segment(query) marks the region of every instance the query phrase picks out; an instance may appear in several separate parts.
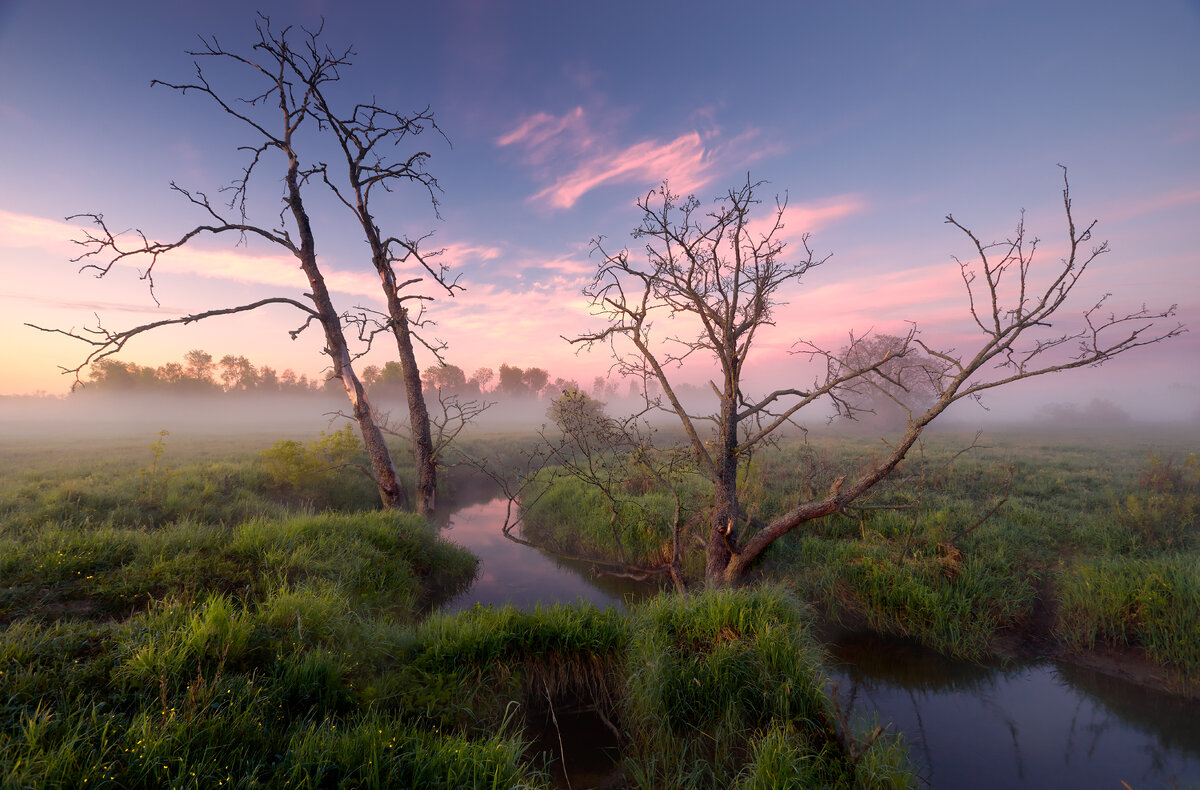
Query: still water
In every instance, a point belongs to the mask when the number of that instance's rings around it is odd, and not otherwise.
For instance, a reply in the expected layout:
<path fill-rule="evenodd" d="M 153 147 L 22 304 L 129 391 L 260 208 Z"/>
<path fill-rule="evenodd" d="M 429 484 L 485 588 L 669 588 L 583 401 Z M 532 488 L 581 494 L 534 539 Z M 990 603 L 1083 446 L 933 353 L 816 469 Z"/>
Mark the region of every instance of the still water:
<path fill-rule="evenodd" d="M 857 635 L 831 644 L 831 675 L 843 700 L 853 696 L 859 712 L 876 711 L 880 720 L 903 732 L 923 778 L 934 788 L 1149 788 L 1200 787 L 1200 704 L 1155 692 L 1085 669 L 1047 662 L 1004 668 L 986 667 L 951 659 L 913 645 L 872 635 Z"/>
<path fill-rule="evenodd" d="M 903 733 L 923 778 L 932 788 L 1104 788 L 1142 790 L 1153 788 L 1200 788 L 1200 704 L 1161 694 L 1090 671 L 1047 662 L 1008 668 L 988 667 L 949 659 L 906 643 L 870 635 L 844 636 L 831 644 L 831 677 L 841 698 L 863 716 L 875 715 Z M 469 549 L 481 559 L 475 584 L 443 606 L 444 611 L 460 611 L 479 603 L 531 609 L 536 605 L 583 601 L 599 606 L 625 606 L 654 592 L 643 584 L 592 575 L 586 565 L 569 563 L 506 539 L 501 533 L 506 504 L 501 498 L 465 507 L 451 514 L 442 534 Z"/>
<path fill-rule="evenodd" d="M 506 499 L 493 499 L 464 507 L 451 513 L 442 533 L 444 537 L 468 549 L 478 557 L 480 562 L 476 578 L 471 586 L 441 607 L 442 612 L 456 612 L 471 608 L 477 603 L 500 606 L 510 604 L 527 612 L 538 604 L 573 603 L 581 601 L 603 608 L 609 606 L 624 608 L 628 602 L 639 600 L 653 594 L 654 588 L 629 580 L 591 574 L 590 565 L 559 559 L 506 538 L 501 530 L 506 514 Z"/>

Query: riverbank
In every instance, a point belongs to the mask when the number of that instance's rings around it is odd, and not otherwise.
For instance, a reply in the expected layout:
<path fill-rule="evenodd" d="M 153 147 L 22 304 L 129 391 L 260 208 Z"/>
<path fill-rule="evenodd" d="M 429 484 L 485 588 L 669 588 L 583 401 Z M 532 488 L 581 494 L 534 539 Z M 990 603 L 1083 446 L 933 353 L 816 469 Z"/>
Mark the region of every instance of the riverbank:
<path fill-rule="evenodd" d="M 861 731 L 859 721 L 842 716 L 825 689 L 821 649 L 812 638 L 806 608 L 780 588 L 665 597 L 627 612 L 581 605 L 520 612 L 511 607 L 475 607 L 461 613 L 426 615 L 465 587 L 476 574 L 476 557 L 444 540 L 424 518 L 372 509 L 369 499 L 342 502 L 343 513 L 311 508 L 317 497 L 349 497 L 333 476 L 304 480 L 306 454 L 337 450 L 326 437 L 265 454 L 185 456 L 161 434 L 148 450 L 110 451 L 105 465 L 74 458 L 67 464 L 7 469 L 0 490 L 0 787 L 295 787 L 550 788 L 553 766 L 567 759 L 563 721 L 581 712 L 612 734 L 606 786 L 636 788 L 828 786 L 878 788 L 913 786 L 904 748 L 898 738 Z M 534 738 L 551 731 L 558 746 Z"/>
<path fill-rule="evenodd" d="M 876 721 L 903 737 L 921 784 L 936 788 L 998 788 L 1065 786 L 1104 786 L 1123 779 L 1133 787 L 1192 786 L 1200 781 L 1200 704 L 1051 660 L 1017 656 L 1002 660 L 965 661 L 948 657 L 907 639 L 829 627 L 826 621 L 814 634 L 828 653 L 824 667 L 832 681 L 828 691 L 850 715 Z M 633 586 L 630 581 L 593 574 L 588 569 L 498 537 L 497 528 L 506 510 L 503 498 L 454 512 L 442 534 L 471 547 L 489 578 L 463 594 L 489 604 L 525 597 L 529 576 L 539 578 L 542 599 L 575 600 L 583 588 L 587 598 L 620 606 L 632 592 L 635 600 L 652 592 L 654 585 Z M 572 752 L 572 743 L 602 743 L 603 731 L 597 727 L 578 729 L 560 713 L 573 772 L 592 763 L 595 752 Z M 601 786 L 599 776 L 572 773 L 573 787 Z M 558 734 L 543 728 L 544 745 L 554 746 Z M 609 586 L 620 580 L 623 590 Z"/>
<path fill-rule="evenodd" d="M 1042 656 L 1083 664 L 1192 698 L 1200 692 L 1200 635 L 1194 615 L 1200 608 L 1200 462 L 1192 449 L 1198 444 L 1183 436 L 1069 438 L 1058 436 L 1001 435 L 981 447 L 974 437 L 941 434 L 928 440 L 878 494 L 840 514 L 811 523 L 772 546 L 750 578 L 786 584 L 833 623 L 907 638 L 941 652 L 966 659 Z M 618 490 L 616 497 L 576 495 L 582 482 L 544 470 L 526 513 L 526 535 L 555 551 L 595 552 L 609 561 L 624 556 L 652 566 L 671 543 L 671 513 L 665 492 Z M 876 450 L 867 440 L 846 438 L 786 443 L 759 455 L 742 473 L 743 504 L 763 522 L 866 462 Z M 682 503 L 680 544 L 688 548 L 681 567 L 695 579 L 702 575 L 705 495 L 696 478 L 679 478 L 676 490 Z M 620 515 L 637 513 L 642 543 L 625 540 Z"/>

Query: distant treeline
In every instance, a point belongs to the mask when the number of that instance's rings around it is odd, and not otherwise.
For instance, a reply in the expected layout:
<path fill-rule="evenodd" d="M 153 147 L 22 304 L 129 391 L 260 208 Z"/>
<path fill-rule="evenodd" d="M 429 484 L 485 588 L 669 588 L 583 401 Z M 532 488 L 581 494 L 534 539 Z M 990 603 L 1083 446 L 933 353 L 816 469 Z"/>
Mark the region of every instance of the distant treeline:
<path fill-rule="evenodd" d="M 182 362 L 169 362 L 158 367 L 144 366 L 111 358 L 102 359 L 90 366 L 88 384 L 79 392 L 162 392 L 198 394 L 212 394 L 242 392 L 317 394 L 328 392 L 329 383 L 323 379 L 311 379 L 288 368 L 281 373 L 266 364 L 258 368 L 242 355 L 226 355 L 218 361 L 206 351 L 194 349 L 185 354 Z"/>
<path fill-rule="evenodd" d="M 157 392 L 177 394 L 276 393 L 314 395 L 339 392 L 342 385 L 335 379 L 297 375 L 291 368 L 279 372 L 268 365 L 256 366 L 243 355 L 226 355 L 217 360 L 205 350 L 193 349 L 185 354 L 183 360 L 155 367 L 107 358 L 90 366 L 87 386 L 79 392 Z M 546 370 L 538 367 L 521 368 L 502 363 L 497 370 L 482 366 L 469 377 L 457 366 L 448 364 L 428 367 L 422 374 L 422 383 L 428 395 L 454 395 L 462 399 L 484 398 L 509 399 L 553 399 L 569 389 L 585 391 L 601 401 L 637 393 L 637 389 L 597 376 L 589 389 L 575 381 L 553 376 Z M 362 370 L 361 378 L 371 393 L 380 397 L 404 397 L 404 387 L 399 362 L 389 362 L 381 366 L 371 365 Z"/>

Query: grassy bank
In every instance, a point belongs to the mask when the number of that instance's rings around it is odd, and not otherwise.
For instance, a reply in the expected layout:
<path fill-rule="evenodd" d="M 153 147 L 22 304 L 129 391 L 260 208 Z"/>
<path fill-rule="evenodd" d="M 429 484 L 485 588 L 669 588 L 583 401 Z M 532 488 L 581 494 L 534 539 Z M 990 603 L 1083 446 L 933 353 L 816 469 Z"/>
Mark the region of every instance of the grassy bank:
<path fill-rule="evenodd" d="M 1054 642 L 1067 651 L 1107 644 L 1135 650 L 1191 681 L 1200 678 L 1200 634 L 1191 615 L 1200 610 L 1197 564 L 1200 560 L 1200 463 L 1188 439 L 1165 434 L 1151 439 L 1131 435 L 1084 438 L 1006 434 L 987 438 L 986 445 L 959 455 L 972 436 L 933 435 L 870 500 L 794 532 L 771 548 L 754 576 L 783 582 L 834 620 L 908 638 L 956 656 L 979 660 L 1016 633 Z M 876 441 L 849 437 L 788 443 L 759 454 L 742 475 L 742 501 L 758 519 L 767 520 L 807 497 L 818 494 L 880 452 Z M 624 535 L 620 525 L 606 529 L 604 501 L 575 493 L 580 482 L 564 478 L 528 512 L 530 533 L 556 546 L 574 544 L 608 558 L 618 557 L 611 535 Z M 703 535 L 704 492 L 685 490 L 684 541 L 693 556 L 684 566 L 697 573 Z M 633 512 L 656 512 L 640 503 L 666 500 L 662 491 L 627 497 Z M 665 533 L 660 519 L 649 533 L 661 542 Z"/>
<path fill-rule="evenodd" d="M 550 756 L 532 742 L 538 730 L 562 739 L 559 720 L 582 712 L 612 732 L 614 786 L 635 788 L 906 787 L 913 782 L 902 743 L 865 734 L 857 722 L 842 720 L 826 694 L 821 651 L 810 635 L 807 609 L 782 588 L 665 598 L 626 614 L 580 606 L 525 613 L 480 608 L 459 615 L 422 617 L 426 607 L 471 579 L 476 561 L 415 516 L 371 511 L 370 490 L 335 511 L 315 507 L 322 496 L 351 496 L 336 482 L 352 470 L 309 463 L 330 447 L 326 437 L 273 446 L 274 457 L 253 450 L 187 452 L 157 442 L 111 453 L 107 462 L 29 463 L 5 469 L 0 504 L 0 787 L 374 787 L 479 788 L 550 787 Z"/>

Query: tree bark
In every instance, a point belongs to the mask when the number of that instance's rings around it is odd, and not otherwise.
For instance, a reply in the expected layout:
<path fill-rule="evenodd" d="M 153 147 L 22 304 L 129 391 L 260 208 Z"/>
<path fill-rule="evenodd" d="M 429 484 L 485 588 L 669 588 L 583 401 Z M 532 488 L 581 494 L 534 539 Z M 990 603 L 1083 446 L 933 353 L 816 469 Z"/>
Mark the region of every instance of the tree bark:
<path fill-rule="evenodd" d="M 387 294 L 393 330 L 397 343 L 399 360 L 406 393 L 416 472 L 416 512 L 427 516 L 433 512 L 436 498 L 437 468 L 427 407 L 424 398 L 420 373 L 415 356 L 407 309 L 402 304 L 393 289 Z"/>
<path fill-rule="evenodd" d="M 298 259 L 311 288 L 311 297 L 323 328 L 327 343 L 326 352 L 332 360 L 334 375 L 340 379 L 350 401 L 353 413 L 359 427 L 382 503 L 386 508 L 407 508 L 407 496 L 398 479 L 384 436 L 374 419 L 373 412 L 363 387 L 352 366 L 351 357 L 339 314 L 335 310 L 322 274 L 317 264 L 314 238 L 309 217 L 304 207 L 300 192 L 299 161 L 291 146 L 291 129 L 289 125 L 283 147 L 289 160 L 286 181 L 288 193 L 286 201 L 296 223 L 300 238 Z M 283 105 L 286 120 L 288 107 Z"/>

